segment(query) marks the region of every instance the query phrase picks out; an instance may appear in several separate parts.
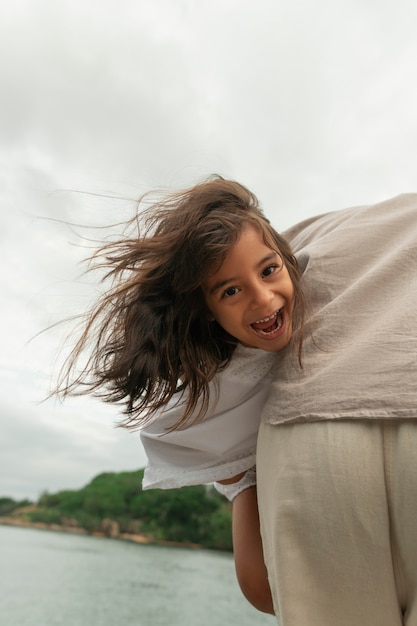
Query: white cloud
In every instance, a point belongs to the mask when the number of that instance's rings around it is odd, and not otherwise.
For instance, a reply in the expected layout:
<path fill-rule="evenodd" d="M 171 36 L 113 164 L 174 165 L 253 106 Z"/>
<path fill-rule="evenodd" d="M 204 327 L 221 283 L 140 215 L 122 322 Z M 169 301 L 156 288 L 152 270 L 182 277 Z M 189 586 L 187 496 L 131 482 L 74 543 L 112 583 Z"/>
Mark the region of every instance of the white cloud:
<path fill-rule="evenodd" d="M 2 413 L 4 417 L 0 426 L 0 453 L 3 465 L 8 471 L 0 476 L 0 494 L 23 498 L 28 497 L 36 499 L 44 489 L 52 492 L 64 489 L 78 489 L 88 483 L 93 476 L 105 471 L 117 471 L 137 469 L 145 465 L 145 458 L 137 433 L 128 433 L 114 427 L 114 420 L 104 411 L 99 415 L 90 412 L 94 407 L 94 403 L 78 402 L 75 408 L 63 410 L 45 405 L 37 406 L 27 403 L 24 409 L 6 401 L 3 397 L 2 402 Z"/>
<path fill-rule="evenodd" d="M 96 226 L 127 219 L 133 203 L 65 191 L 73 190 L 133 198 L 152 188 L 187 185 L 214 171 L 238 179 L 256 192 L 278 230 L 312 214 L 379 200 L 415 188 L 415 163 L 417 159 L 417 87 L 416 3 L 412 0 L 382 3 L 370 0 L 283 3 L 272 0 L 122 0 L 4 0 L 0 7 L 0 70 L 3 88 L 0 103 L 0 244 L 3 252 L 0 285 L 4 303 L 0 312 L 1 346 L 0 412 L 3 436 L 1 492 L 22 496 L 82 484 L 101 470 L 140 466 L 145 462 L 138 442 L 124 431 L 112 429 L 115 411 L 98 404 L 37 404 L 49 385 L 51 367 L 64 332 L 58 328 L 28 340 L 52 323 L 83 310 L 99 289 L 90 280 L 78 278 L 90 243 L 101 232 L 66 226 L 65 222 Z"/>

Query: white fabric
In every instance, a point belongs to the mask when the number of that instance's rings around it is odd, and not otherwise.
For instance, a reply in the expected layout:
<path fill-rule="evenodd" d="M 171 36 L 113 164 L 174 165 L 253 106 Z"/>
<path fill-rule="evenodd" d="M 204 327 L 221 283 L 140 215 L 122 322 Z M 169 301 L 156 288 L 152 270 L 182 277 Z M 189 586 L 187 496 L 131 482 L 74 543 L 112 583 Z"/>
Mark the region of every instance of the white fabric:
<path fill-rule="evenodd" d="M 251 487 L 256 486 L 256 466 L 245 472 L 242 478 L 238 481 L 233 483 L 228 484 L 224 484 L 217 482 L 212 483 L 218 492 L 224 496 L 232 503 L 237 496 L 237 495 Z"/>
<path fill-rule="evenodd" d="M 183 409 L 183 402 L 172 403 L 141 431 L 141 438 L 148 460 L 142 485 L 143 489 L 158 488 L 166 489 L 196 484 L 202 484 L 230 478 L 252 467 L 255 463 L 256 442 L 261 412 L 269 391 L 274 360 L 274 354 L 254 349 L 238 346 L 227 369 L 217 375 L 216 379 L 210 386 L 210 408 L 204 419 L 181 430 L 166 432 L 181 416 Z M 218 398 L 216 391 L 216 382 L 218 386 Z"/>

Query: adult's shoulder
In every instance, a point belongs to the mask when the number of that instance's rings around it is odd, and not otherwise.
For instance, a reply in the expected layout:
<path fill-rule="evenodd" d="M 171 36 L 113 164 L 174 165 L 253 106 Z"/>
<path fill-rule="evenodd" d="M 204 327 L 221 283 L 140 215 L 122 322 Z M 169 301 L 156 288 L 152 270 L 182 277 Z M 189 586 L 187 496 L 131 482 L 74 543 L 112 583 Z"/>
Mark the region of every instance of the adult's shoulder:
<path fill-rule="evenodd" d="M 394 227 L 395 230 L 413 227 L 417 228 L 417 193 L 404 193 L 383 201 L 372 204 L 356 206 L 337 210 L 317 215 L 296 224 L 282 234 L 289 241 L 295 253 L 312 244 L 331 240 L 333 244 L 337 242 L 337 233 L 343 234 L 344 239 L 347 235 L 357 236 L 364 235 L 367 228 L 371 228 L 373 232 L 377 230 L 390 229 Z"/>

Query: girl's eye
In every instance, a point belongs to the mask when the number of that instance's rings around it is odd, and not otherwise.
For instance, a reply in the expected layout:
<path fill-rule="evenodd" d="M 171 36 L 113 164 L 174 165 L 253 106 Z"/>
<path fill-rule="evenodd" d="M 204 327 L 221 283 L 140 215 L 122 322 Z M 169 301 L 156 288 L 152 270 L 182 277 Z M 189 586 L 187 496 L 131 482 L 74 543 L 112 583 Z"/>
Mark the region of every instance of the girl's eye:
<path fill-rule="evenodd" d="M 263 271 L 263 276 L 269 276 L 279 269 L 277 265 L 273 265 L 266 267 Z"/>
<path fill-rule="evenodd" d="M 239 291 L 237 287 L 229 287 L 222 293 L 223 297 L 229 297 L 235 295 Z"/>

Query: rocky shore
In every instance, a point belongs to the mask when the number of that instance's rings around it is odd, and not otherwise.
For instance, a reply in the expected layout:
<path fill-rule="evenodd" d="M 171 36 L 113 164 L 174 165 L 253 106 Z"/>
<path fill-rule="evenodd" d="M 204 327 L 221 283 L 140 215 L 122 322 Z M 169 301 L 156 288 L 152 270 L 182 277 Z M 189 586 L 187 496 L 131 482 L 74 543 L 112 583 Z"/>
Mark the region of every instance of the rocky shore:
<path fill-rule="evenodd" d="M 99 531 L 90 532 L 80 526 L 77 520 L 70 518 L 61 518 L 61 524 L 37 522 L 31 522 L 24 518 L 25 513 L 36 508 L 36 504 L 30 506 L 15 510 L 11 515 L 0 517 L 0 525 L 4 525 L 25 528 L 29 528 L 76 534 L 117 539 L 143 544 L 152 544 L 169 546 L 174 547 L 201 548 L 202 546 L 197 544 L 156 540 L 151 537 L 136 533 L 121 533 L 118 522 L 108 519 L 103 520 Z"/>

